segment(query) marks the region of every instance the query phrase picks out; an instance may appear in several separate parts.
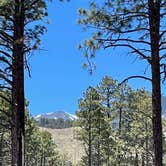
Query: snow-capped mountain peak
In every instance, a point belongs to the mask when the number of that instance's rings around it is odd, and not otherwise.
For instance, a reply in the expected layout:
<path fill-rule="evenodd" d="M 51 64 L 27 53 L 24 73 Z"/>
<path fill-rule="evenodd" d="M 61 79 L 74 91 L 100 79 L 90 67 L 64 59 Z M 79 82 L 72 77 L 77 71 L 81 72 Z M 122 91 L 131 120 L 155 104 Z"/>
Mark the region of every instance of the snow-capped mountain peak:
<path fill-rule="evenodd" d="M 60 118 L 66 120 L 71 120 L 72 121 L 77 119 L 77 116 L 71 114 L 63 111 L 55 111 L 57 112 L 53 112 L 45 113 L 41 114 L 34 117 L 36 121 L 37 120 L 38 120 L 42 118 L 49 119 L 59 119 Z"/>

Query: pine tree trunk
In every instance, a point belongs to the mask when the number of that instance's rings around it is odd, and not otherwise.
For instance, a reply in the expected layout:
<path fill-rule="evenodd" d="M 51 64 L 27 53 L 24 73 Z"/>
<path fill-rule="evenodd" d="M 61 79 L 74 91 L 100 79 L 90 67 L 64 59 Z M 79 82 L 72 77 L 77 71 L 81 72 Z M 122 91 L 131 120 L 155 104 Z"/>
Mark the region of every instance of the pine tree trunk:
<path fill-rule="evenodd" d="M 15 0 L 14 21 L 14 31 L 13 38 L 14 38 L 13 51 L 12 73 L 13 78 L 12 81 L 12 117 L 13 121 L 12 130 L 12 166 L 24 166 L 25 164 L 24 158 L 25 154 L 24 149 L 25 125 L 25 121 L 24 123 L 25 117 L 24 94 L 24 0 Z"/>
<path fill-rule="evenodd" d="M 111 115 L 110 110 L 110 96 L 109 92 L 110 94 L 109 89 L 108 87 L 107 92 L 107 100 L 106 98 L 107 104 L 107 115 L 109 119 L 110 117 L 110 113 Z"/>
<path fill-rule="evenodd" d="M 91 107 L 90 105 L 90 109 L 88 110 L 89 116 L 89 120 L 88 118 L 89 124 L 89 126 L 88 133 L 89 131 L 88 136 L 88 140 L 89 138 L 88 143 L 88 166 L 91 166 L 92 164 L 92 132 L 91 134 L 92 130 L 91 126 L 92 127 L 91 125 L 92 121 L 91 117 L 92 119 L 91 114 L 91 110 L 92 112 Z"/>
<path fill-rule="evenodd" d="M 43 154 L 40 161 L 40 166 L 43 166 Z"/>
<path fill-rule="evenodd" d="M 92 147 L 91 142 L 91 124 L 89 124 L 89 134 L 88 138 L 89 136 L 88 140 L 89 138 L 88 149 L 88 166 L 91 166 L 92 162 L 91 164 L 92 159 L 92 155 L 91 150 L 92 152 L 92 148 L 91 145 Z"/>
<path fill-rule="evenodd" d="M 135 166 L 139 166 L 138 157 L 138 153 L 136 149 L 135 161 Z"/>
<path fill-rule="evenodd" d="M 161 111 L 161 97 L 160 80 L 160 69 L 159 64 L 155 64 L 154 62 L 154 65 L 152 67 L 152 109 L 153 113 L 152 118 L 153 130 L 154 148 L 154 154 L 155 166 L 162 166 L 162 128 Z"/>
<path fill-rule="evenodd" d="M 162 166 L 162 129 L 161 110 L 162 110 L 161 105 L 161 91 L 160 64 L 159 52 L 160 30 L 160 4 L 161 4 L 160 0 L 155 0 L 157 1 L 151 0 L 148 1 L 149 11 L 149 20 L 150 28 L 151 48 L 151 63 L 152 83 L 152 124 L 153 128 L 154 154 L 154 165 L 157 166 Z"/>
<path fill-rule="evenodd" d="M 18 146 L 17 133 L 17 129 L 16 125 L 17 127 L 16 122 L 17 124 L 16 115 L 16 110 L 15 112 L 14 108 L 12 108 L 12 123 L 13 123 L 11 127 L 11 146 L 12 150 L 11 151 L 12 155 L 11 166 L 15 166 L 17 165 L 18 153 Z"/>
<path fill-rule="evenodd" d="M 44 165 L 42 166 L 46 166 L 46 158 L 44 156 L 44 163 L 43 161 Z"/>
<path fill-rule="evenodd" d="M 119 111 L 119 137 L 121 134 L 122 122 L 122 108 L 120 106 Z"/>
<path fill-rule="evenodd" d="M 122 109 L 120 106 L 119 111 L 119 139 L 121 135 L 121 133 L 122 119 Z M 119 146 L 118 148 L 118 165 L 120 166 L 121 164 L 121 156 Z"/>
<path fill-rule="evenodd" d="M 4 138 L 4 131 L 2 131 L 0 139 L 0 166 L 3 166 L 3 144 L 4 140 L 3 142 Z"/>
<path fill-rule="evenodd" d="M 109 119 L 110 117 L 110 113 L 111 115 L 110 110 L 111 106 L 110 105 L 110 92 L 108 87 L 107 92 L 107 101 L 106 99 L 107 103 L 106 106 L 107 104 L 107 115 Z M 107 156 L 106 159 L 107 157 L 106 161 L 106 165 L 109 166 L 110 166 L 110 146 L 107 146 L 107 151 L 106 149 L 107 153 Z M 108 140 L 109 138 L 109 133 L 107 136 Z"/>
<path fill-rule="evenodd" d="M 142 165 L 140 166 L 145 166 L 145 161 L 143 152 L 141 156 L 142 160 Z M 147 164 L 146 166 L 148 166 Z"/>
<path fill-rule="evenodd" d="M 146 148 L 145 146 L 146 150 L 146 166 L 149 166 L 149 141 L 148 130 L 147 126 L 148 128 L 146 121 L 145 123 L 146 135 L 145 142 Z"/>
<path fill-rule="evenodd" d="M 101 151 L 100 147 L 101 149 L 101 138 L 100 140 L 101 132 L 101 127 L 100 122 L 101 124 L 100 119 L 101 121 L 100 110 L 99 112 L 99 116 L 98 129 L 98 138 L 97 151 L 97 166 L 101 166 L 101 154 L 100 149 Z"/>

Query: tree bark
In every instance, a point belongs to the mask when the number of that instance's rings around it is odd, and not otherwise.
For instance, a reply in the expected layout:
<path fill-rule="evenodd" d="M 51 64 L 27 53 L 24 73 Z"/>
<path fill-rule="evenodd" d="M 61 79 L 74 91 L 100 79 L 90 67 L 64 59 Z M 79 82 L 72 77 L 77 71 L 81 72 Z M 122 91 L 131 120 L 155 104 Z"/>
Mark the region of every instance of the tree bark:
<path fill-rule="evenodd" d="M 107 115 L 109 119 L 110 117 L 110 113 L 111 115 L 110 108 L 111 110 L 110 101 L 110 91 L 108 87 L 107 89 L 107 99 L 106 100 L 107 104 L 106 102 L 107 108 Z M 111 147 L 107 146 L 107 151 L 106 164 L 108 166 L 110 166 L 110 160 L 109 162 L 110 158 L 110 148 Z M 109 133 L 107 136 L 108 140 L 109 138 Z"/>
<path fill-rule="evenodd" d="M 43 154 L 40 161 L 40 166 L 43 166 Z"/>
<path fill-rule="evenodd" d="M 141 166 L 145 166 L 145 162 L 144 155 L 142 152 L 141 159 L 142 157 L 142 162 Z M 147 164 L 146 166 L 148 166 Z"/>
<path fill-rule="evenodd" d="M 88 140 L 89 138 L 88 147 L 88 166 L 91 166 L 92 164 L 92 145 L 90 144 L 92 144 L 91 140 L 92 142 L 91 137 L 91 124 L 89 124 L 89 131 L 88 138 L 89 136 Z M 91 122 L 90 121 L 90 123 L 91 123 Z"/>
<path fill-rule="evenodd" d="M 162 166 L 162 128 L 161 111 L 161 96 L 160 79 L 160 67 L 154 63 L 154 66 L 152 66 L 152 113 L 152 121 L 153 129 L 154 153 L 155 166 Z"/>
<path fill-rule="evenodd" d="M 148 130 L 148 126 L 146 125 L 149 125 L 145 122 L 146 135 L 145 139 L 145 143 L 146 147 L 145 146 L 146 152 L 146 166 L 149 166 L 149 141 Z"/>
<path fill-rule="evenodd" d="M 97 128 L 98 126 L 98 138 L 97 151 L 97 166 L 101 166 L 101 148 L 100 150 L 101 146 L 101 142 L 100 138 L 101 134 L 101 123 L 100 125 L 101 121 L 100 123 L 101 118 L 100 114 L 101 115 L 99 110 L 99 120 Z"/>
<path fill-rule="evenodd" d="M 14 19 L 14 30 L 13 37 L 14 41 L 13 46 L 13 52 L 12 73 L 12 117 L 13 121 L 12 130 L 12 166 L 24 166 L 25 164 L 24 158 L 25 158 L 24 146 L 25 128 L 25 113 L 24 92 L 24 18 L 24 0 L 15 0 Z"/>
<path fill-rule="evenodd" d="M 0 166 L 3 166 L 3 147 L 4 137 L 4 133 L 3 129 L 1 134 L 0 132 Z"/>
<path fill-rule="evenodd" d="M 162 129 L 161 110 L 162 110 L 161 105 L 161 87 L 160 68 L 160 62 L 159 51 L 159 47 L 160 35 L 159 37 L 160 31 L 160 7 L 161 1 L 159 0 L 153 1 L 155 0 L 148 0 L 149 10 L 149 19 L 150 29 L 151 49 L 151 56 L 152 60 L 151 64 L 152 84 L 152 121 L 153 131 L 154 151 L 154 165 L 157 166 L 162 166 Z"/>
<path fill-rule="evenodd" d="M 135 162 L 134 166 L 139 166 L 138 155 L 137 149 L 136 151 L 135 158 Z"/>

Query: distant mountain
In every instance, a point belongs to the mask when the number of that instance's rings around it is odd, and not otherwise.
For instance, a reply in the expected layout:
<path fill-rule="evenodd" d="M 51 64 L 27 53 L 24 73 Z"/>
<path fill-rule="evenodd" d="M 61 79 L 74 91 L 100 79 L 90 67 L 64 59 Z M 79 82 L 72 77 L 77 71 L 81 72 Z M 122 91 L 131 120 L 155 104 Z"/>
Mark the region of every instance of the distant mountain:
<path fill-rule="evenodd" d="M 36 121 L 37 119 L 37 121 L 40 120 L 41 118 L 48 119 L 57 119 L 70 120 L 72 121 L 78 118 L 76 116 L 63 111 L 55 111 L 57 112 L 52 112 L 48 113 L 40 114 L 34 117 Z"/>
<path fill-rule="evenodd" d="M 50 119 L 62 119 L 66 121 L 66 120 L 70 120 L 72 121 L 77 119 L 77 116 L 71 114 L 63 111 L 55 111 L 57 112 L 52 112 L 41 114 L 38 115 L 33 118 L 37 121 L 41 119 L 41 118 Z M 166 118 L 166 96 L 163 96 L 162 99 L 162 111 L 163 109 L 162 113 L 162 116 Z"/>

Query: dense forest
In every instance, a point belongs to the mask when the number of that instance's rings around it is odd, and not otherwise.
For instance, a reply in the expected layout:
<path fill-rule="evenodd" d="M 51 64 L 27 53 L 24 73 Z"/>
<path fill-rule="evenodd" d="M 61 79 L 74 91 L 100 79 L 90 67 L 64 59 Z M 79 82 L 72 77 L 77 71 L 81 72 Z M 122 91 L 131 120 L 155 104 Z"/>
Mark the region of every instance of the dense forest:
<path fill-rule="evenodd" d="M 102 165 L 105 166 L 115 166 L 119 165 L 128 166 L 148 166 L 153 165 L 154 156 L 153 151 L 153 146 L 152 125 L 151 121 L 152 117 L 151 94 L 144 89 L 140 89 L 134 90 L 132 88 L 125 84 L 120 85 L 116 80 L 114 80 L 110 77 L 106 76 L 97 87 L 88 87 L 83 96 L 79 101 L 79 110 L 77 113 L 78 118 L 76 125 L 78 128 L 76 129 L 77 135 L 77 139 L 82 141 L 84 146 L 85 154 L 82 159 L 81 165 L 85 166 L 89 165 L 98 166 Z M 164 164 L 166 164 L 166 132 L 166 119 L 163 119 L 163 125 L 164 131 L 163 140 Z"/>
<path fill-rule="evenodd" d="M 73 121 L 69 120 L 65 120 L 61 118 L 55 119 L 40 118 L 37 122 L 36 120 L 36 124 L 41 127 L 52 128 L 59 129 L 72 127 L 73 125 Z"/>
<path fill-rule="evenodd" d="M 162 116 L 162 106 L 161 101 L 162 93 L 162 88 L 166 80 L 166 56 L 165 52 L 166 48 L 166 0 L 106 0 L 102 1 L 94 0 L 89 2 L 89 7 L 78 9 L 79 14 L 78 22 L 84 29 L 88 31 L 90 38 L 83 41 L 78 48 L 85 58 L 87 62 L 83 65 L 92 75 L 96 67 L 93 60 L 99 51 L 111 50 L 124 48 L 135 60 L 143 61 L 148 67 L 143 74 L 131 75 L 120 82 L 112 78 L 107 76 L 95 87 L 89 86 L 79 101 L 79 108 L 77 112 L 78 121 L 72 122 L 61 120 L 52 120 L 42 119 L 39 123 L 42 127 L 61 128 L 75 126 L 75 138 L 83 143 L 84 150 L 84 154 L 77 166 L 153 166 L 161 166 L 166 165 L 166 121 Z M 0 104 L 0 166 L 65 166 L 69 166 L 73 164 L 64 157 L 58 152 L 51 134 L 42 128 L 37 127 L 36 123 L 33 118 L 29 115 L 28 106 L 25 95 L 25 69 L 31 78 L 31 71 L 28 59 L 33 54 L 35 50 L 40 50 L 41 35 L 45 33 L 47 28 L 48 4 L 49 0 L 0 0 Z M 134 89 L 126 83 L 132 79 L 143 79 L 149 82 L 151 86 L 150 91 L 143 89 Z"/>

